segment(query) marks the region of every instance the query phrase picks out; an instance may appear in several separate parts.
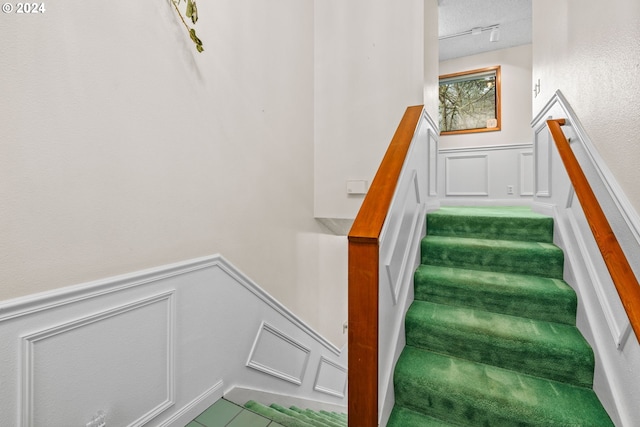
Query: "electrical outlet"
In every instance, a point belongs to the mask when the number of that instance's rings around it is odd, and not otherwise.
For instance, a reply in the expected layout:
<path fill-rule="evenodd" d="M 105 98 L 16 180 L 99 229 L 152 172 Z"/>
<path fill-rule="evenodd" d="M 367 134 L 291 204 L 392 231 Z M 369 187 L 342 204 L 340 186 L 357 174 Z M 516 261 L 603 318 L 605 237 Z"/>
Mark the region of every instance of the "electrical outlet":
<path fill-rule="evenodd" d="M 514 194 L 514 186 L 512 185 L 507 185 L 507 194 L 512 195 Z"/>
<path fill-rule="evenodd" d="M 86 425 L 86 427 L 106 427 L 106 414 L 103 410 L 99 410 Z"/>

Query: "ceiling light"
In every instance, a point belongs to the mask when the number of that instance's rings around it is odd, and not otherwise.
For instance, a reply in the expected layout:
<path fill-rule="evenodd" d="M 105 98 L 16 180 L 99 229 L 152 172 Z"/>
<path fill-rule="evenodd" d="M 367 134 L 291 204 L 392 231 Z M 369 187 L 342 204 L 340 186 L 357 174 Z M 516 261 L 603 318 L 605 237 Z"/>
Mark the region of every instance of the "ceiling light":
<path fill-rule="evenodd" d="M 438 40 L 442 40 L 468 35 L 472 35 L 476 36 L 481 34 L 483 32 L 487 31 L 491 31 L 490 37 L 490 41 L 494 42 L 499 40 L 499 25 L 495 24 L 497 25 L 493 25 L 485 27 L 475 27 L 469 30 L 453 34 L 438 37 Z"/>
<path fill-rule="evenodd" d="M 490 35 L 490 42 L 495 42 L 499 41 L 500 37 L 500 30 L 498 26 L 496 26 L 492 28 Z"/>

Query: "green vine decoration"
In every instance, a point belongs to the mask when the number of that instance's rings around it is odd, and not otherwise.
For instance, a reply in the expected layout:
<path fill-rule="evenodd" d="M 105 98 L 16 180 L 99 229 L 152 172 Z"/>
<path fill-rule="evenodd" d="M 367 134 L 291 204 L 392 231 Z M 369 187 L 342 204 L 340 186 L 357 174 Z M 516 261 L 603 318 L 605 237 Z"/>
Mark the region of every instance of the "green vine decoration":
<path fill-rule="evenodd" d="M 178 7 L 182 0 L 171 0 L 172 3 L 182 22 L 187 30 L 192 41 L 193 41 L 198 52 L 203 52 L 204 48 L 201 40 L 197 37 L 195 29 L 188 26 L 184 17 L 180 11 Z M 195 0 L 186 0 L 186 9 L 185 13 L 186 17 L 190 19 L 194 26 L 198 20 L 198 15 L 197 8 Z"/>

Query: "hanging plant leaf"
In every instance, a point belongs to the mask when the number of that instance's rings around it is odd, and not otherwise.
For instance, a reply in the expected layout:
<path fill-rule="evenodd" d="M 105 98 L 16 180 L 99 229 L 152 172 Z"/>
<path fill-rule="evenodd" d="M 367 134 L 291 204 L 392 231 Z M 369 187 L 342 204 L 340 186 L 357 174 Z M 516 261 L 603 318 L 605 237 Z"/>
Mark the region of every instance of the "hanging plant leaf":
<path fill-rule="evenodd" d="M 171 0 L 172 3 L 180 19 L 189 33 L 190 37 L 194 43 L 198 52 L 203 52 L 204 50 L 201 40 L 196 35 L 195 29 L 190 29 L 178 7 L 182 0 Z M 194 0 L 186 0 L 186 16 L 191 19 L 192 23 L 195 24 L 198 19 L 197 7 Z"/>
<path fill-rule="evenodd" d="M 188 18 L 191 18 L 193 13 L 193 4 L 191 0 L 187 0 L 187 4 L 185 14 Z"/>
<path fill-rule="evenodd" d="M 196 34 L 195 29 L 190 29 L 189 31 L 190 37 L 195 44 L 198 51 L 198 52 L 202 52 L 204 50 L 202 45 L 202 41 L 198 38 Z"/>
<path fill-rule="evenodd" d="M 189 0 L 187 0 L 186 16 L 191 19 L 192 23 L 194 24 L 197 22 L 198 18 L 197 7 L 195 1 Z"/>
<path fill-rule="evenodd" d="M 197 7 L 195 1 L 192 2 L 193 6 L 192 22 L 195 24 L 198 20 L 198 14 Z"/>

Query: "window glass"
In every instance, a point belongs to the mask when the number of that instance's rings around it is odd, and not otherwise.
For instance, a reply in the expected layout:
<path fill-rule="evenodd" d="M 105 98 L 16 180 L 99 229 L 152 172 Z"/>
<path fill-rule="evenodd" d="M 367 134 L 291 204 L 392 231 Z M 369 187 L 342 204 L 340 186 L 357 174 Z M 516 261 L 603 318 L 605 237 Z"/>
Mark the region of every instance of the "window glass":
<path fill-rule="evenodd" d="M 500 66 L 486 68 L 439 76 L 439 121 L 441 135 L 452 134 L 492 131 L 499 131 L 501 126 L 500 113 Z"/>

